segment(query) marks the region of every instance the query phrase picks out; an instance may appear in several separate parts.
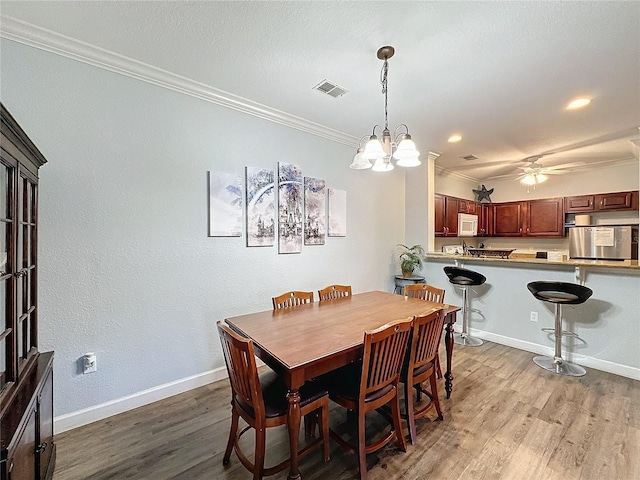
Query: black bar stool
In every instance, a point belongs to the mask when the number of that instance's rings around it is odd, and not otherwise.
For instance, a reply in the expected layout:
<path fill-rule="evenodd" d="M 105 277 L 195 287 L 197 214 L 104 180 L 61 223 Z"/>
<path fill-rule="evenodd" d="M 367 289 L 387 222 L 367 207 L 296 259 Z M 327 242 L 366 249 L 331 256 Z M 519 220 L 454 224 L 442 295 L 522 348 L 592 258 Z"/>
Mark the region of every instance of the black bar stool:
<path fill-rule="evenodd" d="M 578 337 L 575 333 L 562 330 L 562 304 L 580 304 L 585 302 L 592 294 L 592 290 L 587 287 L 577 284 L 563 282 L 541 281 L 536 281 L 528 284 L 527 287 L 534 297 L 543 301 L 555 304 L 555 329 L 543 328 L 542 330 L 548 333 L 554 333 L 555 337 L 555 352 L 553 358 L 545 356 L 537 356 L 533 358 L 534 363 L 540 367 L 555 373 L 570 376 L 582 376 L 586 374 L 586 370 L 582 366 L 565 361 L 562 357 L 561 352 L 561 340 L 563 335 Z"/>
<path fill-rule="evenodd" d="M 474 310 L 469 308 L 469 303 L 467 291 L 469 287 L 481 285 L 486 282 L 486 277 L 478 272 L 458 267 L 452 267 L 446 266 L 444 271 L 448 278 L 450 283 L 456 285 L 462 289 L 463 297 L 462 315 L 463 319 L 462 328 L 462 333 L 454 333 L 454 342 L 460 345 L 475 346 L 479 346 L 483 344 L 483 340 L 471 336 L 467 333 L 469 312 Z"/>

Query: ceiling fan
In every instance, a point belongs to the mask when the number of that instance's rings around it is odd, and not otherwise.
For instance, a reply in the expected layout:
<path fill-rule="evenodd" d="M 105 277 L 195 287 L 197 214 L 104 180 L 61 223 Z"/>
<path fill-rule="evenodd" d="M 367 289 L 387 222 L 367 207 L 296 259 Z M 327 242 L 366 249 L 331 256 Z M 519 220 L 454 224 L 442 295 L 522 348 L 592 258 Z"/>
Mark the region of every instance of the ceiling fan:
<path fill-rule="evenodd" d="M 575 167 L 587 164 L 583 161 L 572 162 L 559 165 L 549 166 L 545 166 L 537 162 L 545 155 L 535 155 L 521 160 L 528 163 L 524 166 L 516 167 L 522 171 L 489 177 L 490 180 L 496 179 L 513 177 L 528 186 L 534 186 L 547 180 L 547 175 L 568 173 L 564 171 Z"/>

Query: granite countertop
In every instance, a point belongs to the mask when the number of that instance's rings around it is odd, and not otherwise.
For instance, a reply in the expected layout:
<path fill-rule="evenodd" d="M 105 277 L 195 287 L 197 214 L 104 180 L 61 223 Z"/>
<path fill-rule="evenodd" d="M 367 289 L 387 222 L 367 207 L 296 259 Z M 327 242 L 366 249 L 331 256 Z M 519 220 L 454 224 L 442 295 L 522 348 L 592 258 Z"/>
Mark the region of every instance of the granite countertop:
<path fill-rule="evenodd" d="M 479 257 L 468 255 L 454 255 L 437 252 L 430 252 L 425 255 L 425 259 L 437 259 L 458 260 L 466 262 L 481 262 L 521 264 L 532 264 L 555 265 L 578 267 L 633 269 L 640 270 L 638 260 L 588 260 L 570 259 L 558 261 L 528 257 L 500 258 L 498 257 Z"/>

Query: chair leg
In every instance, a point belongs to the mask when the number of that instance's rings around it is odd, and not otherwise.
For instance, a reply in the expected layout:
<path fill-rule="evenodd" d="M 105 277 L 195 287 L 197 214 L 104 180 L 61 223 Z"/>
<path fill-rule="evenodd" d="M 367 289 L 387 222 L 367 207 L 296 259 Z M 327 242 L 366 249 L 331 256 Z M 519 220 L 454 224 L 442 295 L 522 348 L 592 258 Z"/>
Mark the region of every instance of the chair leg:
<path fill-rule="evenodd" d="M 366 448 L 365 441 L 366 440 L 365 433 L 365 413 L 358 410 L 358 450 L 359 464 L 360 480 L 367 480 Z"/>
<path fill-rule="evenodd" d="M 229 437 L 225 452 L 223 459 L 223 465 L 229 464 L 230 458 L 233 448 L 237 434 L 239 417 L 232 406 L 232 416 Z"/>
<path fill-rule="evenodd" d="M 265 452 L 266 446 L 266 430 L 264 427 L 260 427 L 256 426 L 255 431 L 255 446 L 254 463 L 253 480 L 262 480 L 264 473 Z"/>
<path fill-rule="evenodd" d="M 407 418 L 407 422 L 409 433 L 409 437 L 412 445 L 415 445 L 416 441 L 416 432 L 414 411 L 413 402 L 413 389 L 408 378 L 407 381 L 404 385 L 404 397 L 405 411 Z"/>
<path fill-rule="evenodd" d="M 435 361 L 436 363 L 437 378 L 439 379 L 443 378 L 443 374 L 442 373 L 440 364 L 439 353 L 436 353 Z"/>
<path fill-rule="evenodd" d="M 395 398 L 391 400 L 391 404 L 392 416 L 397 439 L 399 444 L 400 449 L 404 452 L 406 452 L 406 443 L 403 432 L 401 418 L 400 414 L 399 397 L 397 394 L 397 384 L 396 386 L 396 394 Z"/>
<path fill-rule="evenodd" d="M 323 458 L 324 462 L 328 462 L 330 459 L 329 436 L 329 424 L 328 420 L 329 416 L 328 402 L 319 410 L 320 414 L 320 423 L 319 428 L 321 431 L 323 442 L 322 448 L 323 454 Z"/>
<path fill-rule="evenodd" d="M 437 390 L 437 382 L 436 375 L 432 374 L 430 377 L 431 392 L 432 400 L 430 401 L 434 402 L 436 410 L 438 414 L 437 420 L 443 420 L 443 417 L 440 405 L 439 398 Z"/>

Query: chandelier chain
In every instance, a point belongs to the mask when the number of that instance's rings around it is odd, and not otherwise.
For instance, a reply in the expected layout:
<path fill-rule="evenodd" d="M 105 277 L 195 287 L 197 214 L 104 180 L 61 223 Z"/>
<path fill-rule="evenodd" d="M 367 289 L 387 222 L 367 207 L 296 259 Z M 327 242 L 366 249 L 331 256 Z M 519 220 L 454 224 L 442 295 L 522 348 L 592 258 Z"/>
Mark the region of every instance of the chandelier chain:
<path fill-rule="evenodd" d="M 387 96 L 388 74 L 388 62 L 386 57 L 382 68 L 381 75 L 382 93 L 384 94 L 385 104 L 385 129 L 388 129 L 388 103 Z"/>

